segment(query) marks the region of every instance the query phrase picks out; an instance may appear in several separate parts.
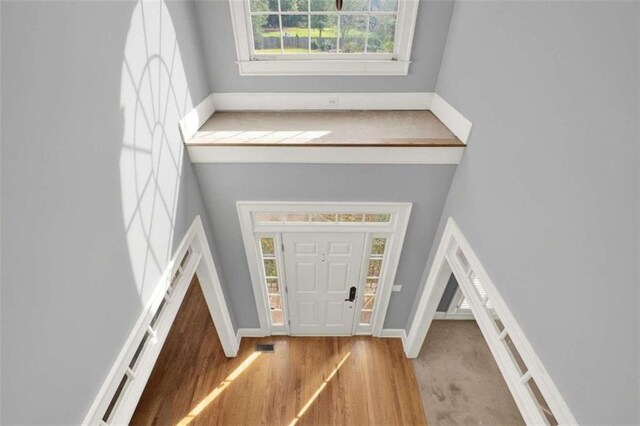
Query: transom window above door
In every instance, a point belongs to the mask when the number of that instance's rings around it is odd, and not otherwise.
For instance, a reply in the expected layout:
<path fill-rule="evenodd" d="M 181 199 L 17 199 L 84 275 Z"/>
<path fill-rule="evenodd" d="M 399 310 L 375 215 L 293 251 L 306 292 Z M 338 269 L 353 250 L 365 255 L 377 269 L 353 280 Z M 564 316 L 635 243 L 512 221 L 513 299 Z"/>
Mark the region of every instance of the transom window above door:
<path fill-rule="evenodd" d="M 418 0 L 230 0 L 240 75 L 406 75 L 408 71 L 412 39 L 417 14 Z"/>
<path fill-rule="evenodd" d="M 391 221 L 392 215 L 388 213 L 376 213 L 370 212 L 358 213 L 312 212 L 296 212 L 292 213 L 270 212 L 258 212 L 254 214 L 254 222 L 259 225 L 280 224 L 284 223 L 290 225 L 323 224 L 321 225 L 332 224 L 346 224 L 350 225 L 359 224 L 387 224 Z"/>

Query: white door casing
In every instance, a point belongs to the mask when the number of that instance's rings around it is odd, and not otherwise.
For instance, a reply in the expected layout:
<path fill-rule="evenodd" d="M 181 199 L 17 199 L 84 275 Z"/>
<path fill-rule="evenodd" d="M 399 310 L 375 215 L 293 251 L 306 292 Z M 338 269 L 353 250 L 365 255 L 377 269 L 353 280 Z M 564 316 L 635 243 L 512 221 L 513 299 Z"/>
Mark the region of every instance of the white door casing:
<path fill-rule="evenodd" d="M 365 234 L 365 243 L 360 281 L 356 286 L 363 286 L 367 269 L 367 262 L 373 239 L 381 237 L 387 238 L 387 247 L 385 251 L 383 272 L 378 284 L 373 314 L 368 324 L 355 324 L 353 330 L 355 334 L 382 336 L 384 322 L 395 278 L 413 204 L 398 202 L 325 202 L 273 201 L 237 201 L 239 219 L 258 314 L 259 328 L 246 329 L 252 335 L 290 334 L 288 323 L 290 309 L 287 303 L 286 293 L 282 293 L 283 308 L 285 312 L 285 325 L 273 324 L 272 317 L 272 309 L 265 280 L 266 279 L 260 245 L 260 238 L 276 238 L 278 250 L 276 256 L 284 289 L 287 283 L 282 245 L 284 235 L 290 233 L 358 233 Z M 325 216 L 333 214 L 368 215 L 388 215 L 387 220 L 354 222 L 335 220 L 314 222 L 313 220 L 295 221 L 283 220 L 283 215 L 288 214 L 308 216 L 315 213 Z M 362 287 L 358 292 L 354 310 L 355 316 L 360 317 L 359 310 L 363 300 Z M 268 220 L 261 219 L 260 214 L 269 216 Z"/>
<path fill-rule="evenodd" d="M 285 271 L 286 275 L 290 326 L 290 334 L 295 335 L 352 335 L 356 300 L 348 301 L 351 286 L 359 290 L 361 267 L 363 260 L 365 233 L 287 233 L 283 234 Z"/>

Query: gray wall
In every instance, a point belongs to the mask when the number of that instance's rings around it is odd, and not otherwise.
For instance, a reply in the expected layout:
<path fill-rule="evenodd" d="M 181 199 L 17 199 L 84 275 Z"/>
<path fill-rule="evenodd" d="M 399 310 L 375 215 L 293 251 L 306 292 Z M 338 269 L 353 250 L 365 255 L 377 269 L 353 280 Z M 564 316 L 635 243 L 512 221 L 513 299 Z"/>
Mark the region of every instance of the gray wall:
<path fill-rule="evenodd" d="M 206 216 L 192 168 L 183 153 L 177 129 L 177 116 L 210 93 L 197 35 L 193 29 L 194 10 L 192 2 L 169 3 L 159 29 L 159 3 L 146 3 L 147 33 L 141 27 L 141 12 L 134 2 L 46 2 L 2 2 L 1 38 L 2 64 L 2 259 L 2 424 L 78 424 L 83 418 L 158 280 L 158 272 L 197 214 Z M 150 115 L 153 109 L 144 70 L 146 63 L 156 69 L 160 59 L 172 67 L 171 77 L 152 82 L 156 101 L 165 100 L 170 85 L 181 100 L 168 102 L 167 113 L 157 114 L 155 128 L 165 128 L 166 139 L 153 139 L 143 125 L 140 103 Z M 158 188 L 155 205 L 135 179 L 149 177 L 148 149 L 160 165 L 146 188 Z M 151 52 L 160 39 L 165 47 L 153 62 L 141 50 L 146 35 Z M 138 262 L 140 253 L 150 253 L 158 259 Z M 146 236 L 140 233 L 140 221 L 153 228 Z M 158 202 L 161 192 L 167 204 L 168 214 Z M 140 154 L 132 164 L 132 152 Z M 175 45 L 181 56 L 173 55 Z"/>
<path fill-rule="evenodd" d="M 454 0 L 424 0 L 420 3 L 411 58 L 412 62 L 408 76 L 357 77 L 351 76 L 324 76 L 275 77 L 239 76 L 236 49 L 234 44 L 229 4 L 228 0 L 197 0 L 196 4 L 205 54 L 209 72 L 209 80 L 214 92 L 382 92 L 434 92 L 453 8 Z"/>
<path fill-rule="evenodd" d="M 638 2 L 515 2 L 457 2 L 436 91 L 474 123 L 470 141 L 454 179 L 431 256 L 435 251 L 445 220 L 451 215 L 461 228 L 576 417 L 580 424 L 638 424 L 638 281 L 638 51 Z"/>
<path fill-rule="evenodd" d="M 453 274 L 451 274 L 442 297 L 437 308 L 437 312 L 447 312 L 448 309 L 452 302 L 456 292 L 458 288 L 458 283 Z"/>
<path fill-rule="evenodd" d="M 403 285 L 402 292 L 393 292 L 385 324 L 385 328 L 403 328 L 407 322 L 410 306 L 412 305 L 455 168 L 455 166 L 373 165 L 265 164 L 244 165 L 240 164 L 216 165 L 212 164 L 195 164 L 194 168 L 202 189 L 205 202 L 211 215 L 212 239 L 215 245 L 220 248 L 219 254 L 225 281 L 228 285 L 231 297 L 231 305 L 236 314 L 238 326 L 245 328 L 260 327 L 236 207 L 236 201 L 364 201 L 413 202 L 413 208 L 395 283 Z"/>

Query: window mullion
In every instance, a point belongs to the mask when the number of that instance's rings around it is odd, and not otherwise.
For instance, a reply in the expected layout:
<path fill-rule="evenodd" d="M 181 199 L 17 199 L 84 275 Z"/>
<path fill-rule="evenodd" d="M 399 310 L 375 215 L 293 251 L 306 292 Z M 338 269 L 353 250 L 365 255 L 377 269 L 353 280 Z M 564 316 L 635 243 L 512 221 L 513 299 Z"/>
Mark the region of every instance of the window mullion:
<path fill-rule="evenodd" d="M 284 47 L 283 28 L 282 15 L 281 4 L 281 0 L 278 0 L 278 9 L 279 29 L 280 33 L 281 49 L 281 54 L 284 54 Z"/>
<path fill-rule="evenodd" d="M 340 53 L 341 49 L 340 50 L 341 34 L 341 14 L 339 11 L 337 14 L 337 25 L 336 44 L 336 53 Z"/>
<path fill-rule="evenodd" d="M 310 55 L 311 51 L 311 5 L 310 7 L 311 0 L 307 0 L 307 13 L 308 33 L 308 52 Z"/>

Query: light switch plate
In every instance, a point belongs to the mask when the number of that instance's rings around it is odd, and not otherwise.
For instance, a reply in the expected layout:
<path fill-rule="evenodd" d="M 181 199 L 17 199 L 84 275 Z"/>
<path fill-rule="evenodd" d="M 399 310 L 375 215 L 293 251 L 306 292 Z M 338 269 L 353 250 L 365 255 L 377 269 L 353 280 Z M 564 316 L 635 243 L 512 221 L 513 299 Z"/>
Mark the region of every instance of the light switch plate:
<path fill-rule="evenodd" d="M 400 292 L 402 288 L 402 285 L 393 285 L 392 290 L 394 292 Z"/>

